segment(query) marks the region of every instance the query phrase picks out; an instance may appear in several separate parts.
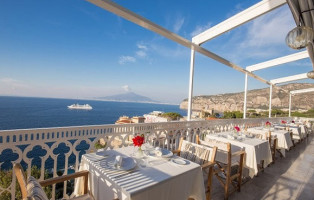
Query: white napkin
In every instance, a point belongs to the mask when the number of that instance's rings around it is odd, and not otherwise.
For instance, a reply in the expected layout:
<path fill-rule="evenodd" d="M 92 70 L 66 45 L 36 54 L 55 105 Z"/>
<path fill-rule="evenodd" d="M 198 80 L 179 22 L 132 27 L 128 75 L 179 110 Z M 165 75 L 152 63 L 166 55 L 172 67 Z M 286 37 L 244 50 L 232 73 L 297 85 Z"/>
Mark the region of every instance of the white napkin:
<path fill-rule="evenodd" d="M 231 135 L 228 135 L 227 138 L 230 139 L 235 139 L 235 137 Z"/>
<path fill-rule="evenodd" d="M 122 166 L 123 158 L 119 155 L 118 154 L 115 158 L 114 165 L 116 167 L 121 167 Z"/>
<path fill-rule="evenodd" d="M 160 148 L 158 147 L 156 147 L 155 152 L 156 156 L 161 157 L 162 156 L 162 152 Z"/>

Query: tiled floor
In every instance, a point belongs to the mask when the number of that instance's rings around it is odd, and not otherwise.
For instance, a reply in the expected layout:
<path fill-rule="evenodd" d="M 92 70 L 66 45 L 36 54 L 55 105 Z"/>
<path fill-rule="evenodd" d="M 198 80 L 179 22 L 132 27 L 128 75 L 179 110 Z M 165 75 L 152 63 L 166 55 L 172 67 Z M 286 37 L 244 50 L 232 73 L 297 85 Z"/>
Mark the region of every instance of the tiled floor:
<path fill-rule="evenodd" d="M 274 200 L 314 200 L 314 136 L 312 135 L 299 144 L 294 148 L 287 152 L 285 158 L 277 158 L 276 163 L 269 166 L 257 176 L 242 185 L 241 192 L 235 192 L 230 195 L 229 199 L 234 200 L 257 200 L 261 199 Z M 224 195 L 223 188 L 218 182 L 216 177 L 213 177 L 212 199 L 217 200 L 223 199 Z"/>

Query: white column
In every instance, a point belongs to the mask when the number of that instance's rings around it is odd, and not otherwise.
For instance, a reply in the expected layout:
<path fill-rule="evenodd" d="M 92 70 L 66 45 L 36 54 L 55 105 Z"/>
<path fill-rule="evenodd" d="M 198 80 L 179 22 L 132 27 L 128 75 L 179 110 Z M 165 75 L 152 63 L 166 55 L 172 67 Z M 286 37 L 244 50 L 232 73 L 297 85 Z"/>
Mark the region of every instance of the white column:
<path fill-rule="evenodd" d="M 195 52 L 192 48 L 191 52 L 190 69 L 189 85 L 189 89 L 188 106 L 188 116 L 187 120 L 189 121 L 191 120 L 192 108 L 192 103 L 193 91 L 193 87 L 194 71 L 194 64 Z"/>
<path fill-rule="evenodd" d="M 290 92 L 289 97 L 289 117 L 291 117 L 291 102 L 292 94 Z"/>
<path fill-rule="evenodd" d="M 269 118 L 271 118 L 271 113 L 272 99 L 272 85 L 270 85 L 270 90 L 269 103 Z"/>
<path fill-rule="evenodd" d="M 247 102 L 247 89 L 248 79 L 248 75 L 249 74 L 245 73 L 245 84 L 244 95 L 244 99 L 243 114 L 243 119 L 246 119 Z"/>

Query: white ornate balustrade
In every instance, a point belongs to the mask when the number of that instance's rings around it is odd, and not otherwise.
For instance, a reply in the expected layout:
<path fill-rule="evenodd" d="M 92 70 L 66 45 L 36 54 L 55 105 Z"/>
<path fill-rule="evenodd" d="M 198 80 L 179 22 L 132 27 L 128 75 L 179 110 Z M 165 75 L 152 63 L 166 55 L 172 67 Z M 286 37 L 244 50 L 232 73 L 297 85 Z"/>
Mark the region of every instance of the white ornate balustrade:
<path fill-rule="evenodd" d="M 243 128 L 248 127 L 260 126 L 267 121 L 276 122 L 283 120 L 291 121 L 291 118 L 258 118 L 254 119 L 223 119 L 207 121 L 173 122 L 136 124 L 114 125 L 85 126 L 53 128 L 14 130 L 8 130 L 0 131 L 0 170 L 11 170 L 14 163 L 22 163 L 27 169 L 27 174 L 30 175 L 31 171 L 31 166 L 36 164 L 40 169 L 41 175 L 39 179 L 43 181 L 46 167 L 52 172 L 54 177 L 58 176 L 57 171 L 61 169 L 69 169 L 69 161 L 72 160 L 75 171 L 77 172 L 81 155 L 95 150 L 95 143 L 101 139 L 106 143 L 106 148 L 115 148 L 132 144 L 129 139 L 136 134 L 143 134 L 149 139 L 154 139 L 155 144 L 170 149 L 176 149 L 180 136 L 184 136 L 193 141 L 195 134 L 199 134 L 201 138 L 206 134 L 231 130 L 236 126 Z M 0 197 L 5 191 L 11 193 L 11 200 L 15 199 L 16 178 L 13 173 L 11 183 L 8 188 L 3 188 L 0 181 Z M 63 194 L 63 198 L 70 198 L 67 194 L 67 188 L 65 182 Z M 52 199 L 55 199 L 56 189 L 54 185 L 52 188 Z M 64 175 L 68 173 L 68 170 L 60 170 Z"/>

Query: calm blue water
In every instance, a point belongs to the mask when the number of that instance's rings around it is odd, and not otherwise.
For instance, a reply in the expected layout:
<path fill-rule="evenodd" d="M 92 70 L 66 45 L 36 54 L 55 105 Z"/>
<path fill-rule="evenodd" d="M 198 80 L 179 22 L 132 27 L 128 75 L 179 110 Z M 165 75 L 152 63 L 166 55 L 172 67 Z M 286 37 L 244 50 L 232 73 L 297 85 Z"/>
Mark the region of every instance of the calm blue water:
<path fill-rule="evenodd" d="M 178 105 L 168 105 L 154 104 L 138 103 L 112 102 L 85 100 L 57 99 L 47 98 L 12 97 L 0 97 L 0 130 L 36 128 L 56 127 L 89 125 L 114 124 L 117 119 L 122 115 L 133 116 L 141 116 L 155 110 L 167 112 L 177 112 L 184 116 L 186 115 L 186 111 L 180 110 Z M 12 161 L 18 160 L 18 156 L 9 149 L 0 152 L 0 169 L 12 169 Z M 53 152 L 58 155 L 57 169 L 64 169 L 65 158 L 64 154 L 68 152 L 69 148 L 62 144 Z M 33 158 L 32 163 L 34 165 L 41 166 L 41 157 L 47 153 L 39 147 L 34 147 L 33 151 L 28 153 L 27 156 Z M 90 111 L 84 110 L 71 110 L 67 109 L 67 106 L 75 103 L 84 104 L 89 104 L 94 108 Z M 80 151 L 80 155 L 84 154 L 89 145 L 82 144 L 77 150 Z M 50 157 L 45 164 L 45 168 L 49 169 L 53 168 L 53 161 Z M 75 164 L 75 156 L 71 155 L 69 158 L 69 166 Z M 26 168 L 26 164 L 22 160 L 21 164 Z M 24 150 L 25 146 L 20 148 Z M 74 172 L 70 170 L 69 173 Z"/>
<path fill-rule="evenodd" d="M 120 116 L 125 115 L 132 117 L 133 116 L 142 116 L 153 111 L 176 112 L 184 116 L 186 115 L 186 111 L 180 109 L 178 105 L 166 105 L 158 104 L 138 103 L 116 102 L 111 102 L 87 100 L 58 99 L 46 98 L 14 97 L 0 97 L 0 130 L 36 128 L 59 127 L 69 126 L 90 125 L 113 124 Z M 71 110 L 67 109 L 67 106 L 75 103 L 84 104 L 89 104 L 94 108 L 90 111 L 82 110 Z"/>

